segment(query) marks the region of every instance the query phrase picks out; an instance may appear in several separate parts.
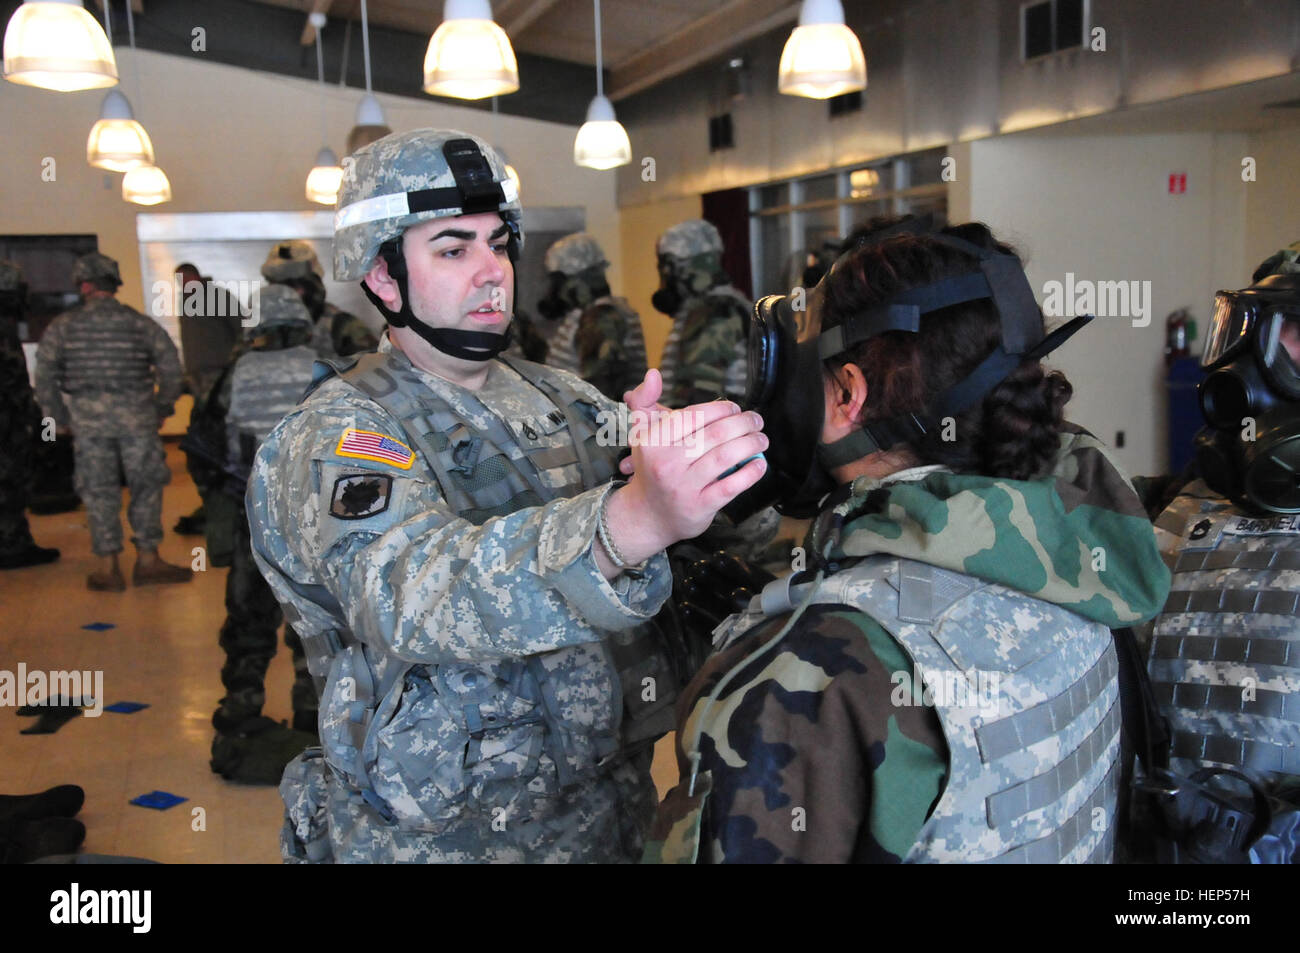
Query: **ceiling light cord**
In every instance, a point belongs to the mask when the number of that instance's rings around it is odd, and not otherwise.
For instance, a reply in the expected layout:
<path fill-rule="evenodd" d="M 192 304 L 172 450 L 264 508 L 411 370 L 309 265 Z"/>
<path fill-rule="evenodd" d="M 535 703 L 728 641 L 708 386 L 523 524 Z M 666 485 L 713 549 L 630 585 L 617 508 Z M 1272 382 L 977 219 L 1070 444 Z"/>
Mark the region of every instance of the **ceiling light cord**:
<path fill-rule="evenodd" d="M 324 92 L 324 82 L 323 57 L 321 39 L 322 28 L 318 25 L 315 31 L 315 42 L 318 71 L 318 81 L 321 91 L 320 122 L 322 143 L 327 142 L 326 106 Z"/>
<path fill-rule="evenodd" d="M 366 0 L 361 0 L 361 18 L 363 38 L 363 50 L 365 81 L 365 87 L 368 94 L 372 92 L 370 51 L 368 31 L 368 17 Z"/>
<path fill-rule="evenodd" d="M 601 20 L 601 9 L 600 0 L 594 0 L 594 9 L 596 61 L 597 96 L 603 96 L 603 66 Z"/>

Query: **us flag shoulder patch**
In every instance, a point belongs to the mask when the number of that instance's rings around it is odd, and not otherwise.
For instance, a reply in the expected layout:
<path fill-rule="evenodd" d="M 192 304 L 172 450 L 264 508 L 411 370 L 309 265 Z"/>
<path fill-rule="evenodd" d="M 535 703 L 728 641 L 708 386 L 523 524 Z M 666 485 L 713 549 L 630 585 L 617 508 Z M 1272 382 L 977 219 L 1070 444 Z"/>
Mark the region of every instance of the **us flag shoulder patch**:
<path fill-rule="evenodd" d="M 403 469 L 410 469 L 414 460 L 414 454 L 410 447 L 396 439 L 380 433 L 348 428 L 343 434 L 336 448 L 336 454 L 340 456 L 365 459 L 388 464 Z"/>

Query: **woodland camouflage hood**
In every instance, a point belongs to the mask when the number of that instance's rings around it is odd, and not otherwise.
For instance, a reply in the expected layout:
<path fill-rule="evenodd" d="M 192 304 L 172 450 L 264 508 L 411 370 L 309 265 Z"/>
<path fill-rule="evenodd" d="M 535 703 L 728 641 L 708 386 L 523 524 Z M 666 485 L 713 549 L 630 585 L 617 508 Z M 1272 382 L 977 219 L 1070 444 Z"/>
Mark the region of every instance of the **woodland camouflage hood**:
<path fill-rule="evenodd" d="M 1061 606 L 1110 627 L 1128 626 L 1152 617 L 1163 607 L 1171 577 L 1158 551 L 1153 529 L 1129 480 L 1109 457 L 1105 446 L 1085 431 L 1068 425 L 1061 435 L 1061 449 L 1047 475 L 1031 482 L 935 470 L 914 482 L 884 482 L 861 477 L 853 483 L 849 497 L 818 518 L 809 534 L 809 552 L 827 552 L 830 562 L 883 552 L 968 574 Z"/>

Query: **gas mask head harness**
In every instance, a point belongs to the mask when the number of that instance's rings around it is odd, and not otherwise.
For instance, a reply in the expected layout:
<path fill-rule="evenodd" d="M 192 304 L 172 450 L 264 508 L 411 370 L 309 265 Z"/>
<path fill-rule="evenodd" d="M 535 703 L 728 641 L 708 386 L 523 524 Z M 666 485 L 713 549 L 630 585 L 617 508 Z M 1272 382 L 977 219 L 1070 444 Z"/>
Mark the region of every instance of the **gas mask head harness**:
<path fill-rule="evenodd" d="M 749 327 L 746 408 L 759 411 L 766 423 L 768 469 L 761 480 L 729 505 L 726 513 L 737 521 L 771 504 L 787 515 L 803 518 L 815 515 L 819 501 L 835 486 L 830 470 L 872 453 L 917 440 L 935 428 L 944 417 L 955 417 L 972 408 L 1024 362 L 1043 358 L 1093 318 L 1082 315 L 1045 337 L 1041 313 L 1019 260 L 1014 255 L 980 247 L 954 235 L 920 233 L 926 239 L 974 258 L 965 272 L 898 292 L 888 300 L 845 318 L 833 328 L 822 328 L 827 284 L 840 279 L 846 261 L 861 250 L 862 244 L 842 255 L 819 285 L 810 292 L 766 297 L 757 302 Z M 964 378 L 936 398 L 925 412 L 869 421 L 843 438 L 825 446 L 819 442 L 825 417 L 824 362 L 874 337 L 890 332 L 919 333 L 923 315 L 966 303 L 986 300 L 994 307 L 1001 325 L 1001 342 Z M 918 226 L 910 222 L 889 232 L 917 234 Z M 878 233 L 869 244 L 877 244 L 887 236 Z"/>
<path fill-rule="evenodd" d="M 1218 291 L 1201 362 L 1208 374 L 1198 387 L 1201 408 L 1208 425 L 1197 437 L 1197 461 L 1203 478 L 1211 487 L 1248 509 L 1288 514 L 1300 512 L 1300 273 L 1272 274 L 1237 292 Z"/>

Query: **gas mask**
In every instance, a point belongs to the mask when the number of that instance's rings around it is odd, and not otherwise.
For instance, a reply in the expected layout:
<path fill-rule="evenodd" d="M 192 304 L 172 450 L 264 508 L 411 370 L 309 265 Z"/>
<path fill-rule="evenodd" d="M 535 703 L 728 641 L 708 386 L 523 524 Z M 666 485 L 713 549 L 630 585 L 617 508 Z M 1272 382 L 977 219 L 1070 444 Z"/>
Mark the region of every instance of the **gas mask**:
<path fill-rule="evenodd" d="M 1207 484 L 1245 508 L 1287 514 L 1300 512 L 1300 274 L 1276 274 L 1262 279 L 1242 291 L 1218 293 L 1201 364 L 1209 372 L 1198 388 L 1201 408 L 1208 425 L 1197 437 L 1197 463 Z"/>
<path fill-rule="evenodd" d="M 658 256 L 658 269 L 660 276 L 660 286 L 652 296 L 652 306 L 660 312 L 674 318 L 685 303 L 721 283 L 719 257 L 716 252 L 706 252 L 687 259 L 662 254 Z"/>
<path fill-rule="evenodd" d="M 549 320 L 558 320 L 575 309 L 579 310 L 587 308 L 594 300 L 610 293 L 605 277 L 605 269 L 603 265 L 586 268 L 573 276 L 558 271 L 548 273 L 549 283 L 547 295 L 537 302 L 538 311 Z"/>
<path fill-rule="evenodd" d="M 1023 362 L 1047 355 L 1093 318 L 1083 315 L 1044 337 L 1042 316 L 1022 267 L 1015 256 L 983 248 L 951 236 L 935 234 L 929 238 L 978 258 L 969 272 L 903 291 L 868 311 L 853 315 L 832 329 L 823 330 L 824 288 L 844 259 L 810 292 L 762 298 L 756 305 L 749 325 L 747 390 L 743 405 L 762 414 L 769 443 L 765 476 L 724 508 L 736 522 L 771 504 L 784 515 L 805 519 L 816 514 L 820 500 L 836 486 L 829 471 L 869 454 L 915 440 L 941 424 L 943 417 L 959 415 L 977 404 Z M 825 417 L 824 362 L 875 336 L 892 331 L 919 332 L 921 316 L 969 301 L 991 300 L 1001 322 L 1002 342 L 965 378 L 936 399 L 926 413 L 869 421 L 832 445 L 819 443 Z"/>
<path fill-rule="evenodd" d="M 313 273 L 306 277 L 287 280 L 283 283 L 288 285 L 297 291 L 313 320 L 318 320 L 323 312 L 326 299 L 326 290 L 321 278 Z"/>

